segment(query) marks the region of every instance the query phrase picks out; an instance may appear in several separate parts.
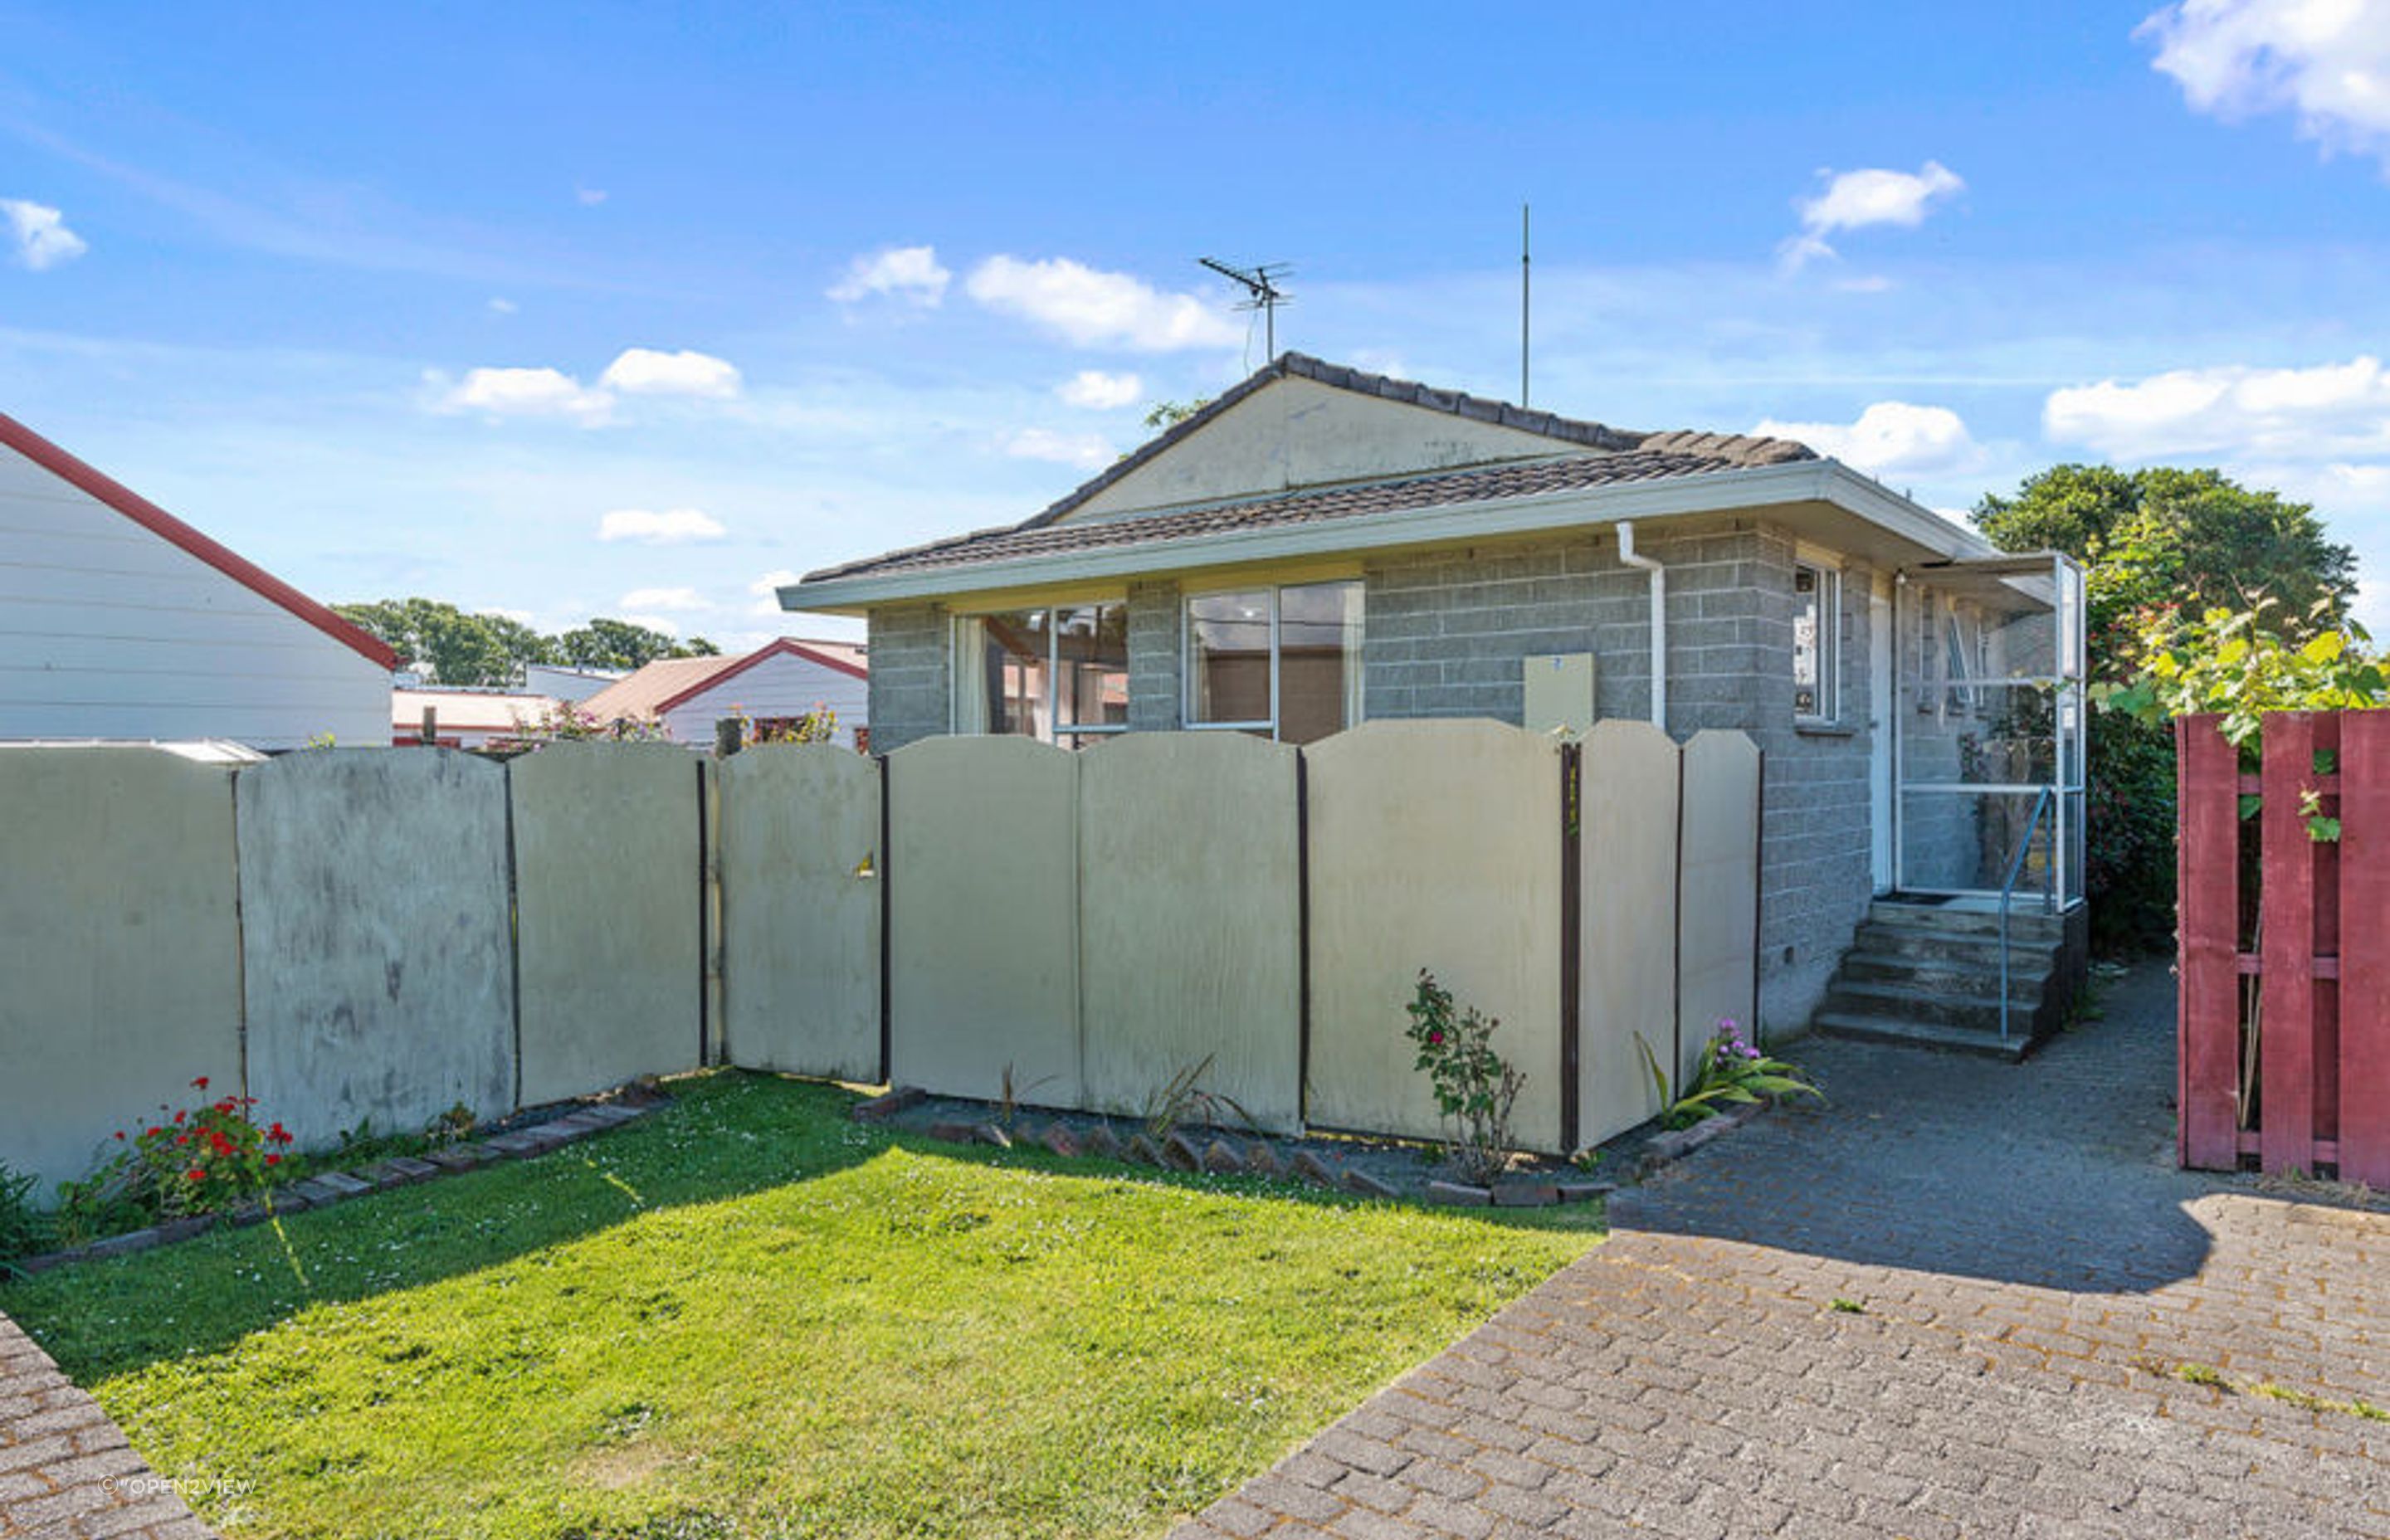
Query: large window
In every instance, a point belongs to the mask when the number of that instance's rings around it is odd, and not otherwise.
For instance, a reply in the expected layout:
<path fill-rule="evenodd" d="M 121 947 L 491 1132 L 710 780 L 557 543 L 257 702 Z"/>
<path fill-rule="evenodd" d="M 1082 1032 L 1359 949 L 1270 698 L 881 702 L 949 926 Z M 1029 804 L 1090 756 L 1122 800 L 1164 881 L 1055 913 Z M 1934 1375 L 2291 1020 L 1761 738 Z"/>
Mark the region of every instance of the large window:
<path fill-rule="evenodd" d="M 1835 723 L 1839 715 L 1841 572 L 1831 568 L 1803 563 L 1795 566 L 1792 663 L 1795 718 L 1801 722 Z"/>
<path fill-rule="evenodd" d="M 1186 601 L 1187 683 L 1186 718 L 1189 727 L 1248 730 L 1296 744 L 1316 741 L 1360 720 L 1363 585 L 1348 581 L 1191 595 Z"/>
<path fill-rule="evenodd" d="M 1074 748 L 1090 736 L 1124 731 L 1127 725 L 1127 624 L 1125 606 L 1115 601 L 972 615 L 957 622 L 955 729 L 958 732 L 1020 735 Z"/>

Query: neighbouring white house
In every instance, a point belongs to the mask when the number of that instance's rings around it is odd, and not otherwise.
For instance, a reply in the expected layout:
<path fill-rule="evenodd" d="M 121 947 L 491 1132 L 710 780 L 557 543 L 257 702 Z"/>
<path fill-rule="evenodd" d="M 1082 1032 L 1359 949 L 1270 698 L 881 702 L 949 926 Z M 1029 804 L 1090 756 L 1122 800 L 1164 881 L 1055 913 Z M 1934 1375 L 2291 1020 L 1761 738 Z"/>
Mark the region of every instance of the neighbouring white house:
<path fill-rule="evenodd" d="M 782 636 L 743 656 L 657 660 L 579 704 L 581 712 L 602 722 L 661 722 L 675 741 L 699 747 L 711 746 L 718 721 L 740 715 L 764 727 L 789 724 L 819 708 L 835 712 L 838 743 L 869 748 L 867 656 L 863 644 Z"/>
<path fill-rule="evenodd" d="M 494 741 L 520 739 L 537 736 L 564 702 L 554 697 L 533 693 L 454 688 L 416 687 L 393 689 L 391 699 L 390 743 L 399 746 L 420 746 L 424 741 L 425 712 L 432 712 L 431 739 L 436 746 L 465 749 L 483 748 Z"/>
<path fill-rule="evenodd" d="M 392 651 L 374 637 L 6 415 L 0 415 L 0 740 L 222 740 L 263 750 L 294 749 L 327 735 L 342 743 L 383 743 L 390 736 Z"/>

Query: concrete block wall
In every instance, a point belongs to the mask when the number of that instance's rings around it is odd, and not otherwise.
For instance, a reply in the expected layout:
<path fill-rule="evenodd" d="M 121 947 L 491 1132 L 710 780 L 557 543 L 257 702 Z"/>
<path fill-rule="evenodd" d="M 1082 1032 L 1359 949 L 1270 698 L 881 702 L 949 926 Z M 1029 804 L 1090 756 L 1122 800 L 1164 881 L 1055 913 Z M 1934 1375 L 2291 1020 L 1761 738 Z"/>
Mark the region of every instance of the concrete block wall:
<path fill-rule="evenodd" d="M 1184 653 L 1180 584 L 1165 580 L 1133 584 L 1128 590 L 1129 722 L 1132 731 L 1163 731 L 1182 726 Z"/>
<path fill-rule="evenodd" d="M 1839 627 L 1839 716 L 1830 727 L 1795 725 L 1792 682 L 1795 544 L 1788 531 L 1764 528 L 1755 540 L 1754 625 L 1760 639 L 1754 674 L 1759 691 L 1747 729 L 1765 751 L 1762 846 L 1761 1016 L 1769 1033 L 1781 1035 L 1804 1030 L 1872 899 L 1870 767 L 1872 750 L 1869 612 L 1872 569 L 1856 560 L 1844 566 Z"/>
<path fill-rule="evenodd" d="M 885 753 L 921 738 L 949 732 L 952 710 L 952 631 L 946 608 L 936 603 L 875 608 L 869 614 L 869 717 L 874 752 Z"/>
<path fill-rule="evenodd" d="M 1462 549 L 1385 558 L 1365 569 L 1365 716 L 1369 719 L 1479 715 L 1515 725 L 1523 718 L 1523 659 L 1539 653 L 1592 652 L 1598 657 L 1597 714 L 1603 718 L 1647 719 L 1650 706 L 1649 579 L 1618 562 L 1614 536 L 1588 534 L 1531 545 Z M 1669 730 L 1680 738 L 1705 727 L 1743 727 L 1752 722 L 1758 635 L 1748 590 L 1759 574 L 1754 531 L 1746 524 L 1722 524 L 1649 542 L 1644 551 L 1668 564 Z"/>

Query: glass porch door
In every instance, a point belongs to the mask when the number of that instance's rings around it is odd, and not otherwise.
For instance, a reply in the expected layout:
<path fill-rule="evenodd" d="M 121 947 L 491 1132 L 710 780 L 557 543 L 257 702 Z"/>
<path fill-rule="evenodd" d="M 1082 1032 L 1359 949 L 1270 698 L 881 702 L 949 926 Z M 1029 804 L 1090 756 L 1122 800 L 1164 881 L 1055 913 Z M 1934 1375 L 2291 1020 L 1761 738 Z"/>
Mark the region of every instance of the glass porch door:
<path fill-rule="evenodd" d="M 2063 555 L 2049 553 L 1909 568 L 1896 584 L 1893 620 L 1897 686 L 1895 704 L 1896 888 L 1904 893 L 1995 898 L 2010 888 L 2019 902 L 2041 898 L 2052 910 L 2070 906 L 2083 896 L 2086 705 L 2085 587 L 2080 567 Z"/>

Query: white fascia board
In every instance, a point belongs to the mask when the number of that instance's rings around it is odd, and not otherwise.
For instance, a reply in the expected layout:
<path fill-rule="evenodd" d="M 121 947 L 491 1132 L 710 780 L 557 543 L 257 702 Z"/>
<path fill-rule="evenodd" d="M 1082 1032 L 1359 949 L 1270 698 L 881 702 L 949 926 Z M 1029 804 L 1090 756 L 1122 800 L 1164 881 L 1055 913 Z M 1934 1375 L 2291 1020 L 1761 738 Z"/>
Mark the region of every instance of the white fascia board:
<path fill-rule="evenodd" d="M 1944 558 L 1988 553 L 1992 548 L 1947 520 L 1832 461 L 1819 459 L 1548 494 L 1137 543 L 939 568 L 795 584 L 777 590 L 783 610 L 856 611 L 877 605 L 977 592 L 1127 578 L 1210 568 L 1552 532 L 1632 520 L 1673 519 L 1806 502 L 1831 502 Z"/>

